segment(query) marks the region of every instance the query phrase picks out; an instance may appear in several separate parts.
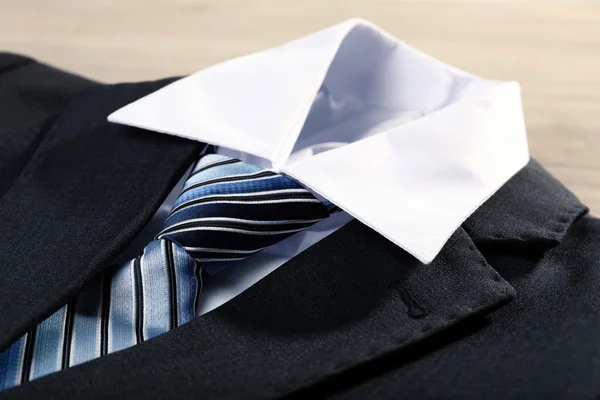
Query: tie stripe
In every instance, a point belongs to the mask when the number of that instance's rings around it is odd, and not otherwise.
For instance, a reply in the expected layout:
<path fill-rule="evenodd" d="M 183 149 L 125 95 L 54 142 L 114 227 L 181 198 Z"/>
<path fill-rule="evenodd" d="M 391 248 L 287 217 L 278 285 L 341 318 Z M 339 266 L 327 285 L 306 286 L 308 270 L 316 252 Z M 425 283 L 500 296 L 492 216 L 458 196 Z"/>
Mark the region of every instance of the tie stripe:
<path fill-rule="evenodd" d="M 327 207 L 312 194 L 296 182 L 282 175 L 223 156 L 210 155 L 204 157 L 194 165 L 181 193 L 155 240 L 148 244 L 141 255 L 123 265 L 110 268 L 104 276 L 84 290 L 81 294 L 36 327 L 30 330 L 0 355 L 0 390 L 143 342 L 177 327 L 193 319 L 202 299 L 203 271 L 212 275 L 227 266 L 228 262 L 244 259 L 328 217 Z"/>
<path fill-rule="evenodd" d="M 54 371 L 61 366 L 62 347 L 64 335 L 63 331 L 65 320 L 65 314 L 66 308 L 63 307 L 40 324 L 37 329 L 35 342 L 29 375 L 30 380 L 47 374 Z M 56 358 L 55 354 L 59 355 Z"/>
<path fill-rule="evenodd" d="M 132 346 L 136 343 L 136 308 L 135 297 L 134 274 L 134 260 L 126 263 L 125 267 L 115 269 L 112 277 L 111 286 L 110 312 L 108 324 L 109 328 L 109 334 L 108 341 L 109 353 L 123 349 Z"/>
<path fill-rule="evenodd" d="M 205 231 L 222 232 L 233 233 L 241 235 L 251 235 L 259 237 L 262 241 L 265 236 L 282 235 L 288 235 L 306 229 L 307 226 L 303 226 L 289 229 L 265 229 L 261 230 L 255 229 L 248 229 L 226 226 L 192 226 L 194 225 L 180 228 L 168 233 L 171 234 L 188 233 L 192 232 Z M 271 242 L 277 242 L 283 239 L 276 239 Z"/>
<path fill-rule="evenodd" d="M 70 360 L 73 323 L 75 315 L 74 309 L 76 300 L 73 300 L 67 304 L 66 308 L 66 312 L 64 330 L 63 346 L 62 353 L 62 368 L 64 369 L 70 367 Z"/>
<path fill-rule="evenodd" d="M 134 302 L 136 309 L 135 315 L 136 317 L 135 330 L 136 328 L 136 343 L 142 343 L 144 340 L 144 333 L 143 329 L 144 321 L 144 306 L 143 285 L 141 271 L 141 257 L 139 257 L 134 260 L 133 266 L 134 278 L 135 291 Z"/>
<path fill-rule="evenodd" d="M 258 251 L 265 249 L 266 247 L 251 250 L 229 249 L 216 248 L 200 247 L 183 247 L 189 253 L 197 253 L 201 252 L 210 253 L 215 253 L 238 254 L 252 254 Z"/>
<path fill-rule="evenodd" d="M 265 249 L 266 247 L 253 250 L 222 249 L 199 247 L 186 247 L 185 249 L 195 260 L 200 262 L 223 261 L 234 261 L 246 258 Z"/>
<path fill-rule="evenodd" d="M 311 194 L 301 189 L 285 189 L 281 190 L 253 193 L 249 193 L 223 194 L 207 196 L 186 201 L 176 206 L 169 215 L 169 217 L 184 209 L 195 206 L 213 204 L 242 204 L 246 205 L 259 204 L 298 203 L 315 203 L 320 205 L 322 203 Z"/>
<path fill-rule="evenodd" d="M 197 288 L 195 292 L 194 299 L 194 305 L 195 309 L 198 309 L 203 286 L 203 281 L 201 271 L 202 273 L 202 270 L 199 264 L 195 264 L 194 267 L 194 275 L 196 279 L 197 284 Z"/>
<path fill-rule="evenodd" d="M 187 187 L 182 191 L 182 194 L 192 190 L 211 185 L 230 183 L 236 182 L 239 183 L 245 183 L 258 180 L 270 179 L 279 177 L 280 176 L 270 171 L 262 171 L 249 174 L 243 174 L 219 178 L 211 179 L 194 183 Z"/>
<path fill-rule="evenodd" d="M 261 220 L 247 220 L 235 218 L 221 217 L 214 217 L 212 218 L 199 218 L 189 220 L 175 224 L 163 230 L 157 237 L 158 239 L 175 234 L 175 233 L 187 231 L 188 228 L 194 228 L 210 230 L 214 227 L 214 230 L 219 230 L 219 228 L 226 228 L 237 229 L 237 231 L 249 231 L 261 234 L 276 234 L 283 231 L 287 231 L 295 229 L 303 229 L 323 219 L 322 218 L 303 220 L 259 221 Z"/>
<path fill-rule="evenodd" d="M 172 243 L 167 241 L 163 241 L 161 242 L 165 256 L 165 264 L 168 271 L 169 284 L 170 306 L 170 314 L 171 320 L 169 329 L 173 329 L 178 326 L 178 308 L 176 274 L 174 262 L 173 255 Z"/>
<path fill-rule="evenodd" d="M 109 270 L 103 281 L 102 302 L 101 332 L 101 356 L 108 354 L 108 343 L 109 327 L 111 296 L 112 274 Z"/>
<path fill-rule="evenodd" d="M 102 299 L 102 280 L 98 280 L 92 284 L 80 294 L 75 304 L 74 315 L 72 329 L 70 355 L 70 366 L 76 365 L 98 357 L 100 356 L 100 333 L 101 321 Z"/>
<path fill-rule="evenodd" d="M 22 373 L 25 349 L 25 345 L 28 334 L 25 334 L 11 345 L 8 349 L 0 353 L 0 389 L 5 389 L 21 383 L 22 379 Z"/>
<path fill-rule="evenodd" d="M 21 378 L 21 382 L 28 382 L 30 377 L 30 372 L 34 354 L 34 348 L 36 339 L 37 327 L 35 327 L 28 332 L 26 336 L 22 370 Z"/>
<path fill-rule="evenodd" d="M 240 163 L 240 161 L 236 159 L 226 159 L 224 160 L 216 161 L 203 166 L 197 169 L 193 170 L 188 179 L 188 180 L 198 174 L 212 168 L 225 165 L 237 163 Z"/>

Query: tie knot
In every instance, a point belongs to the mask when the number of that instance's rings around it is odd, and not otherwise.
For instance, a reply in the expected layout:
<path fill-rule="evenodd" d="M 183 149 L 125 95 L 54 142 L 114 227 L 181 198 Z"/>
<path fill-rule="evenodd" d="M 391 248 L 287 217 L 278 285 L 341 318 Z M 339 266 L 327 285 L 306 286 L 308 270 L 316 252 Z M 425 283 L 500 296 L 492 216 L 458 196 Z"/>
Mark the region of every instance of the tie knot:
<path fill-rule="evenodd" d="M 180 194 L 157 239 L 166 239 L 176 243 L 184 249 L 209 272 L 216 272 L 225 262 L 243 259 L 294 234 L 307 228 L 319 221 L 328 217 L 328 208 L 311 193 L 294 180 L 281 174 L 220 155 L 212 154 L 201 158 L 188 177 Z"/>

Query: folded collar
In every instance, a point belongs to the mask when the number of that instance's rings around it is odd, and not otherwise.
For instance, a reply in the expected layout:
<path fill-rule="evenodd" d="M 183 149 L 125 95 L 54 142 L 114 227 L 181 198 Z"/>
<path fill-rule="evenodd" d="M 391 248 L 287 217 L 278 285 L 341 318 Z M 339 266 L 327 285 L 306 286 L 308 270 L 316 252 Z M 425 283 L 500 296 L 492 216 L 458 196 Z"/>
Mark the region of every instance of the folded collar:
<path fill-rule="evenodd" d="M 563 239 L 574 220 L 588 212 L 588 208 L 580 202 L 578 198 L 557 180 L 536 161 L 532 160 L 468 219 L 464 222 L 463 227 L 476 243 L 489 242 L 527 242 L 549 247 L 556 245 Z"/>
<path fill-rule="evenodd" d="M 225 62 L 182 79 L 113 113 L 110 121 L 184 137 L 231 149 L 233 156 L 288 174 L 424 262 L 430 263 L 462 222 L 528 162 L 529 158 L 518 83 L 485 80 L 442 63 L 394 38 L 369 22 L 353 19 L 278 47 Z"/>

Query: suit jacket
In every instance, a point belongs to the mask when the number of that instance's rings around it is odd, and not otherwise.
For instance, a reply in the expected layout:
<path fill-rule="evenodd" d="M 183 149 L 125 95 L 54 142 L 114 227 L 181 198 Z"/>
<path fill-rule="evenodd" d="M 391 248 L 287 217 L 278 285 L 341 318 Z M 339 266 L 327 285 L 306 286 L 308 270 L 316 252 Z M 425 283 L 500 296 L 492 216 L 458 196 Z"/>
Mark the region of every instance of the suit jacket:
<path fill-rule="evenodd" d="M 600 221 L 588 215 L 585 205 L 533 160 L 458 229 L 432 264 L 426 266 L 358 221 L 351 222 L 296 257 L 223 306 L 175 330 L 138 345 L 1 392 L 0 398 L 311 398 L 592 398 L 600 394 Z M 12 54 L 1 54 L 0 67 L 0 350 L 68 301 L 104 271 L 148 221 L 201 148 L 200 143 L 105 122 L 109 113 L 163 86 L 172 80 L 104 86 Z"/>

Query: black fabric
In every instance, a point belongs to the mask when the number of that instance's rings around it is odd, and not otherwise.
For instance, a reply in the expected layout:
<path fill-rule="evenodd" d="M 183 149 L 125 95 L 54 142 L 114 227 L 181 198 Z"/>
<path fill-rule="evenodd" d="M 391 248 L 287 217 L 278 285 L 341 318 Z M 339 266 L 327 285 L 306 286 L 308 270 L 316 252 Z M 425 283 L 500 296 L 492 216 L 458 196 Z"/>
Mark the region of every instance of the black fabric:
<path fill-rule="evenodd" d="M 533 160 L 463 224 L 431 265 L 426 266 L 359 222 L 352 222 L 299 255 L 230 302 L 184 326 L 139 345 L 5 391 L 0 398 L 270 398 L 284 396 L 294 398 L 594 398 L 600 394 L 600 295 L 600 221 L 585 215 L 587 208 Z M 3 345 L 58 306 L 104 268 L 107 262 L 130 242 L 195 155 L 199 145 L 180 139 L 105 123 L 106 114 L 166 84 L 162 82 L 93 88 L 72 102 L 50 129 L 24 171 L 0 201 L 0 340 Z M 13 56 L 3 71 L 15 71 L 29 61 Z"/>
<path fill-rule="evenodd" d="M 84 397 L 111 398 L 121 396 L 128 398 L 264 398 L 286 394 L 385 353 L 408 346 L 470 316 L 488 312 L 512 299 L 513 291 L 483 259 L 462 229 L 456 233 L 431 265 L 424 266 L 411 256 L 355 220 L 290 261 L 230 302 L 210 313 L 170 332 L 131 348 L 35 381 L 6 393 L 8 397 Z"/>
<path fill-rule="evenodd" d="M 87 91 L 72 101 L 48 131 L 19 177 L 0 200 L 0 327 L 0 348 L 4 348 L 36 322 L 51 314 L 101 272 L 130 241 L 156 210 L 173 185 L 197 155 L 201 144 L 106 122 L 107 115 L 122 106 L 165 85 L 168 81 L 130 85 L 102 86 Z M 46 86 L 59 77 L 48 71 L 41 72 L 35 65 L 26 65 L 8 70 L 7 74 L 18 74 L 4 77 L 2 88 L 15 89 L 17 97 L 26 97 L 10 108 L 22 111 L 27 103 L 35 110 L 35 97 L 44 104 L 54 96 L 46 96 Z M 16 87 L 10 82 L 30 79 L 33 83 L 38 76 L 47 85 Z M 3 118 L 1 124 L 20 129 L 29 123 Z M 81 83 L 64 77 L 65 93 Z M 33 128 L 41 129 L 45 124 L 33 124 Z"/>
<path fill-rule="evenodd" d="M 25 57 L 7 53 L 0 53 L 0 199 L 15 180 L 30 159 L 47 131 L 58 115 L 74 97 L 83 91 L 96 86 L 94 82 L 56 69 Z"/>
<path fill-rule="evenodd" d="M 469 218 L 464 222 L 463 227 L 478 245 L 497 245 L 508 244 L 517 245 L 522 244 L 529 247 L 535 246 L 545 248 L 556 246 L 563 239 L 574 220 L 588 211 L 587 207 L 580 203 L 579 199 L 550 174 L 535 160 L 531 160 L 526 168 L 514 177 Z"/>
<path fill-rule="evenodd" d="M 600 395 L 600 341 L 598 335 L 600 326 L 600 219 L 585 215 L 588 209 L 536 162 L 532 161 L 463 225 L 469 231 L 488 262 L 516 289 L 516 299 L 496 312 L 484 317 L 472 319 L 443 335 L 436 336 L 399 359 L 392 355 L 379 361 L 321 383 L 300 393 L 304 396 L 331 396 L 340 399 L 387 398 L 454 398 L 493 399 L 520 398 L 593 399 Z"/>
<path fill-rule="evenodd" d="M 17 68 L 23 65 L 34 61 L 30 58 L 22 55 L 5 52 L 0 52 L 0 74 L 5 73 L 10 70 Z"/>
<path fill-rule="evenodd" d="M 391 360 L 380 366 L 376 377 L 354 381 L 359 385 L 354 387 L 346 376 L 336 388 L 323 386 L 310 394 L 341 392 L 336 398 L 343 399 L 385 398 L 514 399 L 597 399 L 600 393 L 600 220 L 586 215 L 573 225 L 560 245 L 543 254 L 523 249 L 488 247 L 484 253 L 490 262 L 516 289 L 517 299 L 480 322 L 474 321 L 453 334 L 452 340 L 441 341 L 400 369 L 397 363 Z"/>

